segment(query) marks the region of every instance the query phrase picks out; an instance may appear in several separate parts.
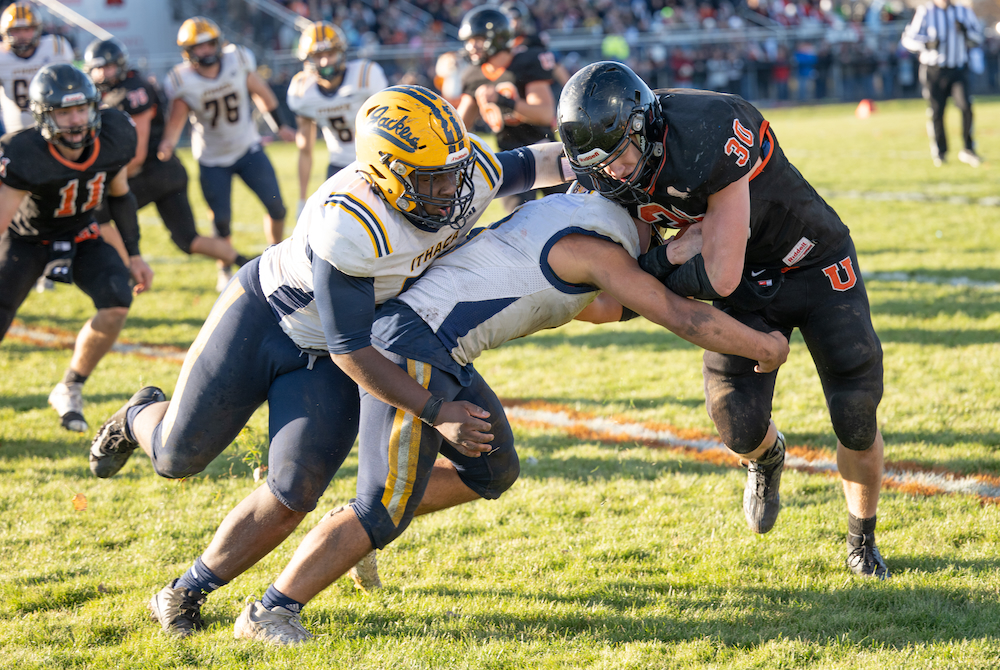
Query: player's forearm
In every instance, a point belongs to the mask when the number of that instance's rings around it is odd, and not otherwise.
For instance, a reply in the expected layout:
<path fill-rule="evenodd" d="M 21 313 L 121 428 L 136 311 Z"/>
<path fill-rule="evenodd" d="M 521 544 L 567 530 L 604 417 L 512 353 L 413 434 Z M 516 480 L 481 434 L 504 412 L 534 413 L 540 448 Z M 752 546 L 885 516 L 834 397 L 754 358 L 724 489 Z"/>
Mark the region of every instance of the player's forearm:
<path fill-rule="evenodd" d="M 305 200 L 308 196 L 308 188 L 313 162 L 311 146 L 307 149 L 303 147 L 299 152 L 298 160 L 299 200 Z"/>
<path fill-rule="evenodd" d="M 379 400 L 416 416 L 420 415 L 432 394 L 413 379 L 397 365 L 387 359 L 371 346 L 346 354 L 332 355 L 333 362 L 363 389 Z"/>
<path fill-rule="evenodd" d="M 535 158 L 535 177 L 533 188 L 545 188 L 558 185 L 575 179 L 575 175 L 565 153 L 562 143 L 558 142 L 547 142 L 529 145 L 528 148 Z"/>

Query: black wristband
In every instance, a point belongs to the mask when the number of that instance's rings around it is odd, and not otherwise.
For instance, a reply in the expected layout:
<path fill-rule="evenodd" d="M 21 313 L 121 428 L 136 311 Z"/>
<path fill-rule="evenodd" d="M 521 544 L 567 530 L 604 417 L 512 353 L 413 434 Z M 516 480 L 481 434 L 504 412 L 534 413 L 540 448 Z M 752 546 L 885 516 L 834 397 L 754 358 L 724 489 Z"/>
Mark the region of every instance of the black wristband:
<path fill-rule="evenodd" d="M 430 399 L 426 403 L 418 418 L 428 425 L 433 427 L 436 420 L 445 401 L 445 399 L 441 397 L 432 395 Z"/>
<path fill-rule="evenodd" d="M 495 103 L 500 109 L 506 112 L 515 112 L 516 101 L 512 98 L 501 95 L 499 95 Z"/>
<path fill-rule="evenodd" d="M 140 235 L 137 214 L 137 199 L 133 192 L 130 191 L 123 196 L 108 196 L 107 201 L 109 214 L 120 234 L 126 250 L 129 256 L 140 256 L 139 243 Z"/>
<path fill-rule="evenodd" d="M 660 280 L 663 281 L 673 273 L 680 266 L 672 263 L 668 260 L 667 251 L 667 245 L 663 244 L 654 248 L 647 252 L 639 256 L 638 261 L 640 268 Z"/>
<path fill-rule="evenodd" d="M 271 110 L 262 113 L 269 126 L 275 133 L 282 126 L 294 127 L 294 124 L 288 122 L 281 105 Z"/>
<path fill-rule="evenodd" d="M 627 307 L 622 306 L 622 315 L 619 321 L 627 321 L 635 318 L 639 316 L 639 314 Z"/>

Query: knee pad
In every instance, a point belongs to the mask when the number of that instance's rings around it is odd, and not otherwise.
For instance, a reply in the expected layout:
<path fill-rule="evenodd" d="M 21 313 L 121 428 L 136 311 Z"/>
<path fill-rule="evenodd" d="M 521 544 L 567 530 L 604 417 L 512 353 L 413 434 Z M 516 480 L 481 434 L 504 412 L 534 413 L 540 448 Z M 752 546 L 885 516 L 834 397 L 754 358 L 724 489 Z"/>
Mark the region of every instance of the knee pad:
<path fill-rule="evenodd" d="M 397 526 L 393 521 L 380 500 L 369 501 L 362 498 L 352 500 L 351 506 L 368 535 L 374 548 L 381 550 L 404 532 L 412 520 L 412 514 L 404 514 Z"/>
<path fill-rule="evenodd" d="M 465 485 L 484 499 L 491 500 L 497 499 L 514 484 L 518 477 L 520 470 L 519 459 L 512 444 L 507 448 L 499 447 L 489 455 L 484 455 L 479 458 L 488 467 L 474 471 L 464 468 L 457 464 L 458 474 Z"/>
<path fill-rule="evenodd" d="M 757 449 L 766 435 L 769 426 L 771 413 L 771 395 L 751 393 L 743 393 L 723 379 L 713 377 L 705 381 L 706 411 L 716 427 L 722 441 L 729 449 L 738 454 L 747 454 Z"/>
<path fill-rule="evenodd" d="M 210 461 L 201 462 L 205 459 L 198 459 L 199 450 L 195 447 L 184 450 L 164 448 L 162 435 L 163 429 L 162 422 L 154 428 L 152 436 L 152 452 L 151 461 L 157 475 L 169 479 L 180 479 L 200 473 L 206 468 Z"/>
<path fill-rule="evenodd" d="M 283 203 L 280 200 L 276 199 L 270 203 L 266 204 L 266 208 L 269 215 L 272 219 L 283 219 L 286 217 L 287 211 Z"/>
<path fill-rule="evenodd" d="M 834 431 L 840 441 L 846 448 L 856 451 L 864 451 L 870 448 L 874 442 L 877 430 L 876 410 L 880 399 L 868 391 L 859 390 L 855 391 L 844 391 L 831 394 L 828 400 L 829 409 Z"/>

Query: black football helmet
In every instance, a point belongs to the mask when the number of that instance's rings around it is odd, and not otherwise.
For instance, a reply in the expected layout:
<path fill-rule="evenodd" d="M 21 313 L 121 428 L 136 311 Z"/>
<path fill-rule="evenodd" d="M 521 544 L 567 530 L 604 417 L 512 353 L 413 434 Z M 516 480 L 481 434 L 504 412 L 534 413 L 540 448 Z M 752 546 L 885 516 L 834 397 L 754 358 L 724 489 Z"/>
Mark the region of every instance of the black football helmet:
<path fill-rule="evenodd" d="M 480 65 L 498 52 L 508 49 L 512 37 L 511 26 L 508 17 L 495 6 L 489 5 L 483 5 L 466 13 L 462 20 L 459 31 L 459 39 L 466 43 L 466 54 L 474 65 Z M 477 37 L 482 37 L 485 41 L 483 54 L 473 54 L 468 51 L 468 41 Z"/>
<path fill-rule="evenodd" d="M 537 34 L 537 29 L 534 20 L 527 6 L 519 0 L 506 0 L 500 4 L 499 9 L 507 16 L 511 26 L 512 34 L 516 37 Z"/>
<path fill-rule="evenodd" d="M 82 71 L 69 63 L 45 65 L 35 75 L 28 86 L 29 108 L 39 130 L 46 141 L 73 149 L 79 149 L 92 143 L 101 129 L 101 118 L 98 108 L 101 98 L 100 94 L 91 79 Z M 74 107 L 80 105 L 88 105 L 88 120 L 85 125 L 68 128 L 60 128 L 51 115 L 53 110 Z M 83 133 L 83 139 L 76 141 L 68 140 L 65 135 Z"/>
<path fill-rule="evenodd" d="M 576 174 L 589 176 L 597 190 L 608 198 L 625 205 L 647 203 L 650 199 L 648 192 L 659 159 L 663 154 L 663 122 L 657 97 L 641 78 L 625 65 L 616 62 L 602 61 L 584 67 L 570 78 L 561 92 L 557 112 L 558 128 L 569 160 Z M 625 152 L 631 140 L 640 151 L 641 158 L 632 174 L 623 180 L 615 179 L 605 172 L 606 168 Z"/>
<path fill-rule="evenodd" d="M 94 68 L 101 68 L 111 65 L 117 66 L 117 74 L 112 78 L 108 78 L 106 73 L 103 81 L 94 83 L 100 91 L 107 91 L 116 87 L 124 80 L 128 70 L 129 55 L 126 47 L 116 37 L 105 40 L 94 40 L 87 47 L 84 53 L 84 62 L 83 69 L 89 75 Z"/>

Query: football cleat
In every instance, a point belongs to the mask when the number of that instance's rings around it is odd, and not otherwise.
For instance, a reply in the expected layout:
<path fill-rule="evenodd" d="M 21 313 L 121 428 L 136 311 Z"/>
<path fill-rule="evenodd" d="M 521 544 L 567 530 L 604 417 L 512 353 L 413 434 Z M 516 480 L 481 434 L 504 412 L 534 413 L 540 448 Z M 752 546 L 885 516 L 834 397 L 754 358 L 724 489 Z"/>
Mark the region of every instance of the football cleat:
<path fill-rule="evenodd" d="M 234 638 L 239 638 L 262 641 L 277 645 L 291 645 L 307 641 L 313 636 L 302 625 L 299 613 L 280 606 L 268 610 L 261 601 L 248 598 L 247 605 L 234 623 Z"/>
<path fill-rule="evenodd" d="M 82 383 L 74 382 L 60 382 L 53 389 L 48 397 L 48 401 L 60 416 L 62 427 L 70 431 L 83 433 L 87 431 L 89 427 L 83 415 Z"/>
<path fill-rule="evenodd" d="M 149 386 L 141 389 L 133 395 L 131 399 L 110 417 L 101 427 L 93 441 L 89 458 L 91 471 L 99 478 L 109 478 L 118 472 L 125 464 L 139 443 L 129 436 L 126 428 L 127 412 L 131 407 L 166 401 L 166 397 L 162 390 L 156 387 Z"/>
<path fill-rule="evenodd" d="M 743 500 L 743 509 L 748 526 L 753 532 L 762 534 L 772 530 L 780 510 L 780 500 L 779 489 L 781 476 L 784 464 L 786 447 L 783 435 L 778 431 L 776 444 L 757 460 L 749 462 L 747 466 L 747 480 Z"/>
<path fill-rule="evenodd" d="M 361 559 L 347 572 L 354 582 L 356 588 L 366 592 L 370 592 L 382 588 L 382 585 L 378 573 L 377 566 L 376 551 L 372 550 Z"/>
<path fill-rule="evenodd" d="M 175 637 L 186 637 L 198 630 L 204 629 L 206 625 L 202 618 L 200 609 L 205 601 L 205 595 L 199 592 L 173 587 L 176 580 L 152 597 L 148 605 L 152 617 L 159 622 L 164 632 Z"/>
<path fill-rule="evenodd" d="M 958 154 L 958 160 L 975 168 L 980 166 L 983 162 L 980 156 L 979 156 L 972 150 L 963 149 Z"/>
<path fill-rule="evenodd" d="M 227 265 L 218 269 L 217 276 L 216 291 L 220 293 L 224 291 L 230 280 L 232 279 L 233 275 L 231 266 Z"/>
<path fill-rule="evenodd" d="M 872 577 L 883 580 L 890 578 L 889 570 L 876 545 L 874 533 L 859 535 L 855 535 L 849 532 L 847 543 L 848 553 L 846 561 L 848 569 L 856 575 Z"/>

